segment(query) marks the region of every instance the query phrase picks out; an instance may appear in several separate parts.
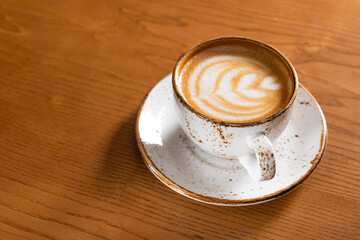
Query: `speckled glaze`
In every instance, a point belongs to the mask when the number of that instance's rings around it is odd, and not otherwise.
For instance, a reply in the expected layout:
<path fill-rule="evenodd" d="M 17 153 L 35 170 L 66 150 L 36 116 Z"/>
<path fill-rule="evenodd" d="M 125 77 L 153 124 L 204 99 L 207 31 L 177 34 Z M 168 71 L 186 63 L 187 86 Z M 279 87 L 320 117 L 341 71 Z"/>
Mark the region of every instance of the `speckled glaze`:
<path fill-rule="evenodd" d="M 286 111 L 276 117 L 265 122 L 252 125 L 244 125 L 240 124 L 234 125 L 229 125 L 223 122 L 215 121 L 211 121 L 192 111 L 175 95 L 175 110 L 179 118 L 179 123 L 186 135 L 194 141 L 199 147 L 220 157 L 235 158 L 245 154 L 250 154 L 254 152 L 249 146 L 248 141 L 248 137 L 256 139 L 258 135 L 266 135 L 272 143 L 279 137 L 286 127 L 289 121 L 292 110 L 292 106 Z"/>
<path fill-rule="evenodd" d="M 166 185 L 181 194 L 196 200 L 212 204 L 231 206 L 239 206 L 260 203 L 274 199 L 290 191 L 303 182 L 314 170 L 319 163 L 324 152 L 327 138 L 327 131 L 325 119 L 319 106 L 309 92 L 300 84 L 297 97 L 294 103 L 294 108 L 287 127 L 278 139 L 274 148 L 274 152 L 277 163 L 277 169 L 275 177 L 268 181 L 254 181 L 237 159 L 230 159 L 217 157 L 202 150 L 190 140 L 179 125 L 178 117 L 174 109 L 170 74 L 157 84 L 144 99 L 139 109 L 137 120 L 136 131 L 137 142 L 145 163 L 152 173 Z"/>
<path fill-rule="evenodd" d="M 260 42 L 244 38 L 235 38 L 231 37 L 211 40 L 200 44 L 191 49 L 182 56 L 175 65 L 172 77 L 172 85 L 173 85 L 175 109 L 179 118 L 179 122 L 186 135 L 199 147 L 203 150 L 220 157 L 229 158 L 237 158 L 246 169 L 251 177 L 258 181 L 269 180 L 276 174 L 276 158 L 274 153 L 273 146 L 286 127 L 292 114 L 293 104 L 297 93 L 298 85 L 298 80 L 296 72 L 294 68 L 288 60 L 279 52 L 275 49 L 267 45 Z M 240 43 L 249 42 L 264 49 L 268 49 L 287 66 L 288 71 L 294 86 L 292 96 L 284 109 L 278 113 L 266 119 L 260 121 L 247 123 L 235 123 L 220 121 L 204 115 L 200 113 L 187 103 L 180 93 L 177 78 L 180 74 L 179 68 L 186 63 L 192 53 L 204 47 L 208 44 L 219 44 L 226 43 L 229 41 L 236 41 Z"/>

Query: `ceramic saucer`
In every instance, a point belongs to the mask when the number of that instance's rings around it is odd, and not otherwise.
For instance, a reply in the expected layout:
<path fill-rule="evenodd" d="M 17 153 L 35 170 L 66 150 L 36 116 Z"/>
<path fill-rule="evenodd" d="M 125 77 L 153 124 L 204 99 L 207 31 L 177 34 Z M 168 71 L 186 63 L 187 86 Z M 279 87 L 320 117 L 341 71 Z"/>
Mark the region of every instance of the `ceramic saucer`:
<path fill-rule="evenodd" d="M 277 169 L 276 176 L 270 181 L 256 182 L 250 178 L 245 170 L 236 159 L 227 159 L 215 157 L 203 151 L 194 145 L 186 136 L 178 124 L 177 116 L 173 108 L 171 80 L 171 75 L 168 75 L 153 88 L 144 99 L 139 109 L 137 118 L 136 131 L 137 142 L 145 163 L 153 174 L 166 185 L 180 194 L 199 201 L 211 204 L 237 206 L 255 204 L 271 200 L 277 198 L 293 189 L 304 181 L 312 173 L 319 163 L 324 152 L 327 138 L 327 130 L 325 118 L 319 105 L 309 92 L 300 84 L 299 90 L 294 109 L 289 125 L 274 146 Z"/>

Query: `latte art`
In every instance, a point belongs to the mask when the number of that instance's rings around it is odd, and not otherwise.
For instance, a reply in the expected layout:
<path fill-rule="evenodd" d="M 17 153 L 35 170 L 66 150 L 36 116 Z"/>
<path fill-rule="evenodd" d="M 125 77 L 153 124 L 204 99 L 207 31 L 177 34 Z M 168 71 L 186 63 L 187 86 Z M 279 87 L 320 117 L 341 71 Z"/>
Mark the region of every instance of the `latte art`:
<path fill-rule="evenodd" d="M 180 91 L 190 106 L 205 115 L 222 121 L 235 122 L 252 122 L 272 116 L 284 108 L 290 97 L 291 86 L 289 86 L 288 76 L 282 71 L 251 54 L 235 47 L 221 46 L 204 50 L 194 55 L 183 67 L 179 75 L 180 85 Z"/>

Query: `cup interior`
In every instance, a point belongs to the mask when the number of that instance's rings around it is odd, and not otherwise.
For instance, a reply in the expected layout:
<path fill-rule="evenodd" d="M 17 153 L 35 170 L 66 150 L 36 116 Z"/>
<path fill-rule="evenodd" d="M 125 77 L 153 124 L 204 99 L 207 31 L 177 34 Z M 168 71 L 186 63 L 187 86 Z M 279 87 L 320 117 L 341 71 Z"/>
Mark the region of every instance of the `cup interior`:
<path fill-rule="evenodd" d="M 183 54 L 177 61 L 173 70 L 172 81 L 173 89 L 176 97 L 190 110 L 200 116 L 214 122 L 221 122 L 222 124 L 239 126 L 252 125 L 268 121 L 280 115 L 292 105 L 296 96 L 298 85 L 298 78 L 295 69 L 286 57 L 276 49 L 264 43 L 258 41 L 245 38 L 233 37 L 229 37 L 225 38 L 220 38 L 211 40 L 198 44 Z M 197 54 L 209 48 L 220 46 L 229 46 L 234 44 L 245 51 L 243 52 L 257 58 L 262 58 L 262 61 L 271 63 L 271 66 L 280 69 L 288 74 L 288 80 L 291 85 L 290 94 L 288 99 L 284 107 L 269 117 L 252 122 L 235 122 L 224 120 L 220 120 L 206 114 L 202 113 L 193 107 L 186 99 L 180 89 L 181 87 L 180 75 L 185 67 L 190 61 L 198 56 Z"/>

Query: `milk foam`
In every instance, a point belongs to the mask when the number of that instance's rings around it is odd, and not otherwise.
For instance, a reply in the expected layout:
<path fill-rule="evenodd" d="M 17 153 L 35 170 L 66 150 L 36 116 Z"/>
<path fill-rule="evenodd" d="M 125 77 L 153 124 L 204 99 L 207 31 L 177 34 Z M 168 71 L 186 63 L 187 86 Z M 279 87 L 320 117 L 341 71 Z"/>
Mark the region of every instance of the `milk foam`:
<path fill-rule="evenodd" d="M 238 53 L 235 47 L 218 46 L 198 53 L 193 56 L 188 61 L 183 67 L 179 77 L 180 84 L 179 85 L 181 93 L 185 99 L 193 108 L 206 115 L 222 121 L 237 122 L 251 122 L 266 118 L 280 111 L 286 104 L 289 98 L 290 86 L 288 83 L 287 76 L 273 67 L 248 54 L 243 54 L 242 50 Z"/>

